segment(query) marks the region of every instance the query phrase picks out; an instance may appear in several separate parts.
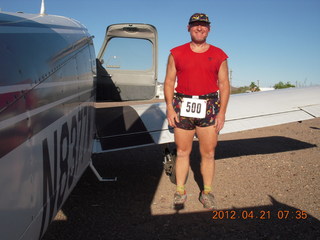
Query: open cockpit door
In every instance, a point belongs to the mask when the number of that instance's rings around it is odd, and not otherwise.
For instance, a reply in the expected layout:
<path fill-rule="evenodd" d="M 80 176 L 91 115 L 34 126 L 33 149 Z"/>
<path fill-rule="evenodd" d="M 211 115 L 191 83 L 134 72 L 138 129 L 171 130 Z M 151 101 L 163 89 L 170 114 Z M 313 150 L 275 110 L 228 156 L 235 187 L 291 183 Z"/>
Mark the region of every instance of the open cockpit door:
<path fill-rule="evenodd" d="M 115 24 L 108 27 L 103 45 L 97 57 L 97 101 L 148 100 L 154 98 L 156 93 L 157 77 L 157 32 L 155 26 L 144 24 Z"/>

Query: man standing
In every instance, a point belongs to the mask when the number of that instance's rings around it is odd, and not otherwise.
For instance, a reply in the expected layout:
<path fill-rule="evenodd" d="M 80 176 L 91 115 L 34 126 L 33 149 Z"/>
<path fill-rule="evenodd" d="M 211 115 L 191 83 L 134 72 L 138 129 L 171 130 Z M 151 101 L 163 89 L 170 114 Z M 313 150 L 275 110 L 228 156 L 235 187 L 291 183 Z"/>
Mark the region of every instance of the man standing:
<path fill-rule="evenodd" d="M 212 185 L 215 167 L 214 157 L 218 139 L 218 134 L 224 125 L 226 112 L 230 91 L 227 60 L 228 56 L 220 49 L 207 43 L 206 39 L 210 30 L 210 22 L 208 16 L 203 13 L 197 13 L 190 16 L 188 27 L 192 41 L 172 49 L 168 59 L 166 75 L 164 86 L 164 91 L 167 108 L 167 119 L 170 126 L 174 127 L 174 131 L 175 143 L 177 148 L 176 169 L 176 192 L 174 195 L 174 206 L 183 205 L 186 200 L 187 196 L 185 188 L 185 182 L 189 170 L 190 162 L 189 157 L 192 150 L 192 144 L 195 133 L 199 140 L 199 146 L 201 157 L 201 170 L 204 186 L 199 199 L 205 208 L 213 209 L 215 204 L 214 197 L 212 193 Z M 176 89 L 175 86 L 177 80 Z"/>

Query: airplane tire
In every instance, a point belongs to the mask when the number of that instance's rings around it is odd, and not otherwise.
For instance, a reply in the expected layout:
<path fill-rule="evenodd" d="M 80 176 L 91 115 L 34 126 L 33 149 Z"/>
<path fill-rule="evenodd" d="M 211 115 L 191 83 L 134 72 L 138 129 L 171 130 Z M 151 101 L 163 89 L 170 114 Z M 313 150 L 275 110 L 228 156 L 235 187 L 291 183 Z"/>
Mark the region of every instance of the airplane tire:
<path fill-rule="evenodd" d="M 176 149 L 173 150 L 173 152 L 169 152 L 171 151 L 167 148 L 165 149 L 164 160 L 164 169 L 167 176 L 169 176 L 170 181 L 174 184 L 176 184 L 176 172 L 175 168 L 176 162 L 176 158 L 177 154 L 176 153 Z M 188 173 L 186 179 L 187 182 L 188 177 Z"/>

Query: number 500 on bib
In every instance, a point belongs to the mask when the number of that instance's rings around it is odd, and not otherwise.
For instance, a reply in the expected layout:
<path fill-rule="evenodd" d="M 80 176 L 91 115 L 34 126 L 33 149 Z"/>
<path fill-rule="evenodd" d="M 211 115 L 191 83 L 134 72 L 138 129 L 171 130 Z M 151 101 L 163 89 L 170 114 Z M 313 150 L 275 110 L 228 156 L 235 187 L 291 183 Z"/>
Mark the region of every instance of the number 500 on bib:
<path fill-rule="evenodd" d="M 207 102 L 205 99 L 199 99 L 187 98 L 183 98 L 182 104 L 181 107 L 180 116 L 198 118 L 205 118 L 206 114 L 206 110 Z"/>

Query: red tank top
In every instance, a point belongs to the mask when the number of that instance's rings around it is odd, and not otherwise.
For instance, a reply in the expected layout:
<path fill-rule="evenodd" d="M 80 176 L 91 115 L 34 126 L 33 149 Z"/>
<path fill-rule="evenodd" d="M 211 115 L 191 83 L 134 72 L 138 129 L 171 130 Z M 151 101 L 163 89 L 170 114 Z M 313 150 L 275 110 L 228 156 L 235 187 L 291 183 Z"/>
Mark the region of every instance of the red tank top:
<path fill-rule="evenodd" d="M 177 47 L 170 50 L 174 60 L 177 73 L 177 86 L 175 90 L 180 93 L 188 95 L 204 95 L 210 93 L 215 92 L 219 90 L 218 85 L 218 74 L 221 63 L 229 57 L 220 49 L 212 45 L 211 44 L 207 51 L 202 53 L 197 53 L 192 51 L 189 43 Z"/>

